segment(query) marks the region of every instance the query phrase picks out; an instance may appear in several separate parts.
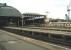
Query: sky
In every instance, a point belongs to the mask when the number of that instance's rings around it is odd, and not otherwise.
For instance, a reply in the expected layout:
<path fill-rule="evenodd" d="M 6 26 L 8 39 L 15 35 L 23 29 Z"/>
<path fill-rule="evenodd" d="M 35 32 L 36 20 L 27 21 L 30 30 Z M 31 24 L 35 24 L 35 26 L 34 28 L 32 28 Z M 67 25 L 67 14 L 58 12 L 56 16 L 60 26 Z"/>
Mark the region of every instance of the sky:
<path fill-rule="evenodd" d="M 69 5 L 70 0 L 0 0 L 0 3 L 7 3 L 7 5 L 14 7 L 20 11 L 22 13 L 35 13 L 44 14 L 48 15 L 48 18 L 56 18 L 57 20 L 57 18 L 61 19 L 65 19 L 65 15 L 67 12 L 66 11 L 68 3 Z M 47 12 L 48 12 L 48 13 L 47 14 Z"/>

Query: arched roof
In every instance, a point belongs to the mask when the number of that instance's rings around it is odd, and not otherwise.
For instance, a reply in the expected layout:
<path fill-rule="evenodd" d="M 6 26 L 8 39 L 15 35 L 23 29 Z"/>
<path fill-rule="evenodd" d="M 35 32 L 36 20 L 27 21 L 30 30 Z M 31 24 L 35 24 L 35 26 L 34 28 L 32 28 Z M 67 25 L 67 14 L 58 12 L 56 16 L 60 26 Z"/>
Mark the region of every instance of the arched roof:
<path fill-rule="evenodd" d="M 0 16 L 6 16 L 11 17 L 9 16 L 13 17 L 11 16 L 16 17 L 21 17 L 22 16 L 20 12 L 16 9 L 10 6 L 8 6 L 5 4 L 6 5 L 0 4 Z"/>

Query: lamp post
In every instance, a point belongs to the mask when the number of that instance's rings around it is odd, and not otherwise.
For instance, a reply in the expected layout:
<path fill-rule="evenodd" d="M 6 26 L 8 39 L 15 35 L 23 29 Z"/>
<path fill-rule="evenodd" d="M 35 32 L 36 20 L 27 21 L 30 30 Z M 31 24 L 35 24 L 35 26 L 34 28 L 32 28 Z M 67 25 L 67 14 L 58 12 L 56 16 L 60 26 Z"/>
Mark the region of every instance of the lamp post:
<path fill-rule="evenodd" d="M 22 25 L 22 29 L 23 27 L 23 14 L 22 17 L 22 22 L 21 20 L 22 24 L 21 22 Z"/>
<path fill-rule="evenodd" d="M 24 18 L 22 14 L 21 23 L 21 33 L 23 33 L 23 18 Z"/>
<path fill-rule="evenodd" d="M 19 17 L 18 19 L 18 28 L 19 26 Z"/>
<path fill-rule="evenodd" d="M 35 15 L 33 18 L 33 27 L 34 25 Z"/>
<path fill-rule="evenodd" d="M 45 28 L 48 22 L 49 22 L 48 15 L 49 12 L 47 11 L 48 12 L 44 12 L 46 13 L 45 22 Z"/>
<path fill-rule="evenodd" d="M 21 19 L 21 33 L 23 33 L 24 34 L 24 32 L 23 32 L 23 25 L 24 25 L 24 16 L 22 15 L 22 19 Z M 25 37 L 25 36 L 24 36 Z M 24 38 L 25 39 L 25 38 Z"/>

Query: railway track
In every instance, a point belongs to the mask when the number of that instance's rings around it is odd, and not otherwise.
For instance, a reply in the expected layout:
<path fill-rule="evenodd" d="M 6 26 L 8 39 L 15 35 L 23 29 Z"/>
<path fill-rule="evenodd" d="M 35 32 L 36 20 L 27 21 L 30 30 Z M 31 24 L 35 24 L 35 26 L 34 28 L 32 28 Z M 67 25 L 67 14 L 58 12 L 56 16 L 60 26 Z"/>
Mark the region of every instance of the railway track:
<path fill-rule="evenodd" d="M 22 30 L 11 29 L 7 28 L 9 29 L 6 28 L 3 28 L 3 30 L 5 30 L 19 35 L 24 36 L 35 39 L 40 40 L 46 42 L 52 43 L 57 45 L 64 46 L 70 48 L 71 48 L 71 40 L 66 40 L 59 38 L 60 39 L 56 38 L 52 38 L 50 40 L 46 34 L 44 35 L 45 34 L 40 35 L 39 33 L 35 32 L 33 33 L 36 35 L 32 36 L 31 32 L 29 32 L 23 31 L 22 33 Z"/>
<path fill-rule="evenodd" d="M 66 31 L 66 32 L 71 32 L 71 28 L 50 28 L 50 27 L 45 28 L 45 27 L 26 27 L 26 28 L 30 28 L 30 29 L 55 30 L 55 31 Z M 25 27 L 24 27 L 25 28 Z"/>

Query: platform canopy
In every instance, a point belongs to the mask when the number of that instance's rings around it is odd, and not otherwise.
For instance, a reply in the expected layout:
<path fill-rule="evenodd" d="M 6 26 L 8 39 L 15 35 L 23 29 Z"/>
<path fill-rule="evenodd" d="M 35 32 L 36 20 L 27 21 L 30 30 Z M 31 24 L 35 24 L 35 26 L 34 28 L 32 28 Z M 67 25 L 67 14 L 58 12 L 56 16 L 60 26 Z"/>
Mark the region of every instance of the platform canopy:
<path fill-rule="evenodd" d="M 10 6 L 7 6 L 6 3 L 2 4 L 1 2 L 0 5 L 0 18 L 2 16 L 15 17 L 21 17 L 22 16 L 20 12 L 15 8 Z"/>

